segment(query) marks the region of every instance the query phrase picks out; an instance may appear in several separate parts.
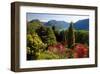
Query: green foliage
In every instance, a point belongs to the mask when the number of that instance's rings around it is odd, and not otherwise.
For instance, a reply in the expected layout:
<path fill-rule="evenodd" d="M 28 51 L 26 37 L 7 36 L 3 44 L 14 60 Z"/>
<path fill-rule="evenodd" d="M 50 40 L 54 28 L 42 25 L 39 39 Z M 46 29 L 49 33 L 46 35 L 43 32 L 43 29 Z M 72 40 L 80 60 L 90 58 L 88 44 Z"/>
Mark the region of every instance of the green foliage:
<path fill-rule="evenodd" d="M 37 28 L 37 32 L 38 34 L 41 38 L 44 43 L 48 45 L 56 44 L 57 42 L 56 43 L 56 38 L 54 33 L 51 27 L 47 27 L 41 26 L 38 30 Z"/>
<path fill-rule="evenodd" d="M 59 56 L 53 53 L 54 52 L 47 51 L 43 51 L 45 52 L 38 52 L 37 55 L 38 55 L 37 59 L 59 59 Z"/>
<path fill-rule="evenodd" d="M 52 45 L 57 43 L 55 35 L 51 27 L 48 27 L 47 30 L 47 34 L 48 38 L 47 39 L 47 43 L 48 45 Z"/>
<path fill-rule="evenodd" d="M 38 33 L 33 33 L 32 35 L 30 34 L 27 35 L 27 46 L 31 47 L 29 48 L 35 51 L 39 51 L 40 48 L 41 50 L 45 48 L 46 46 L 42 41 L 38 35 L 36 34 Z"/>
<path fill-rule="evenodd" d="M 62 36 L 61 38 L 60 31 L 54 26 L 52 26 L 53 31 L 56 37 L 56 40 L 59 42 L 63 41 L 62 40 Z"/>
<path fill-rule="evenodd" d="M 39 27 L 36 31 L 41 38 L 44 43 L 46 43 L 48 37 L 47 34 L 47 28 L 44 26 L 40 26 L 42 27 Z"/>
<path fill-rule="evenodd" d="M 75 39 L 76 43 L 81 43 L 89 45 L 89 31 L 81 30 L 76 30 L 75 33 Z"/>
<path fill-rule="evenodd" d="M 73 23 L 71 21 L 70 26 L 68 30 L 68 32 L 67 36 L 68 34 L 67 38 L 68 48 L 71 48 L 75 43 L 75 38 L 73 26 Z"/>
<path fill-rule="evenodd" d="M 44 44 L 40 38 L 37 34 L 38 33 L 33 33 L 32 35 L 30 34 L 27 35 L 27 54 L 35 55 L 36 57 L 36 52 L 42 51 L 46 48 L 46 44 Z"/>
<path fill-rule="evenodd" d="M 64 42 L 66 42 L 67 38 L 66 40 L 66 34 L 64 30 L 60 32 L 60 40 Z"/>
<path fill-rule="evenodd" d="M 39 20 L 33 20 L 27 23 L 27 33 L 31 34 L 32 33 L 35 31 L 37 30 L 35 29 L 37 29 L 43 25 Z"/>
<path fill-rule="evenodd" d="M 66 33 L 67 34 L 65 30 L 59 31 L 54 25 L 52 28 L 56 37 L 56 40 L 59 42 L 66 42 L 67 41 L 66 37 Z"/>

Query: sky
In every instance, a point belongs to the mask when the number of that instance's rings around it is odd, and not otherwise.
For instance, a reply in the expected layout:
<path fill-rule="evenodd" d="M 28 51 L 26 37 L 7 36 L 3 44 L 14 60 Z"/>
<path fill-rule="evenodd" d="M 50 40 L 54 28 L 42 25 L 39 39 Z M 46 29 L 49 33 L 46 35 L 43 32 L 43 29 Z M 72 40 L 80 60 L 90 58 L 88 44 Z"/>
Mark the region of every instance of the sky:
<path fill-rule="evenodd" d="M 88 19 L 90 17 L 87 15 L 78 15 L 72 14 L 74 15 L 70 14 L 55 14 L 41 13 L 27 13 L 27 18 L 26 16 L 27 20 L 28 21 L 32 21 L 30 20 L 38 19 L 43 22 L 47 22 L 51 20 L 62 21 L 70 22 L 74 22 L 74 23 L 80 20 L 84 19 Z"/>

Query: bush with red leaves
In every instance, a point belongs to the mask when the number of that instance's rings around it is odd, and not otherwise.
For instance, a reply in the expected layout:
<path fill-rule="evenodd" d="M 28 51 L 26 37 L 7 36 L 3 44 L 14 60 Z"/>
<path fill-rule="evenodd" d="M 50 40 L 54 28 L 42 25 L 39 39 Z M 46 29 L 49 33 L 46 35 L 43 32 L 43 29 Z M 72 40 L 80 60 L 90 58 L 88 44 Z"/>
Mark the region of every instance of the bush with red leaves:
<path fill-rule="evenodd" d="M 81 58 L 88 57 L 89 53 L 88 52 L 88 47 L 82 44 L 76 44 L 73 49 L 74 49 L 73 55 L 75 56 L 73 57 Z"/>
<path fill-rule="evenodd" d="M 48 50 L 55 53 L 61 54 L 64 55 L 62 54 L 66 52 L 66 49 L 61 43 L 57 43 L 59 44 L 53 45 L 48 47 Z"/>

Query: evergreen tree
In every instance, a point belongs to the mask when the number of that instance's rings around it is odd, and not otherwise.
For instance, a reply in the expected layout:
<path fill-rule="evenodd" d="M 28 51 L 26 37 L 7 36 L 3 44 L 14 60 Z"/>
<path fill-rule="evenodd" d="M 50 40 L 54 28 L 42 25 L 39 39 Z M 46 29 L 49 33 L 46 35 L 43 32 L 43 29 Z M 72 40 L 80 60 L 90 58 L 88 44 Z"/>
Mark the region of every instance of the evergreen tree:
<path fill-rule="evenodd" d="M 54 26 L 52 26 L 53 31 L 56 37 L 56 39 L 59 43 L 60 42 L 62 41 L 60 35 L 60 31 Z"/>
<path fill-rule="evenodd" d="M 75 43 L 75 38 L 73 26 L 73 22 L 71 22 L 68 30 L 68 32 L 67 36 L 68 34 L 67 38 L 68 48 L 71 48 Z"/>
<path fill-rule="evenodd" d="M 44 44 L 45 43 L 47 42 L 47 28 L 45 26 L 41 26 L 41 27 L 36 30 L 36 31 L 42 40 Z"/>
<path fill-rule="evenodd" d="M 50 27 L 48 27 L 47 30 L 47 34 L 48 38 L 47 39 L 47 43 L 48 45 L 52 45 L 57 43 L 56 38 L 56 37 L 52 28 Z"/>
<path fill-rule="evenodd" d="M 43 43 L 47 44 L 48 45 L 56 44 L 57 43 L 55 35 L 52 28 L 50 27 L 41 26 L 38 30 L 37 28 L 37 32 L 41 39 L 42 39 Z"/>
<path fill-rule="evenodd" d="M 64 30 L 60 32 L 61 40 L 61 41 L 65 42 L 65 34 Z"/>

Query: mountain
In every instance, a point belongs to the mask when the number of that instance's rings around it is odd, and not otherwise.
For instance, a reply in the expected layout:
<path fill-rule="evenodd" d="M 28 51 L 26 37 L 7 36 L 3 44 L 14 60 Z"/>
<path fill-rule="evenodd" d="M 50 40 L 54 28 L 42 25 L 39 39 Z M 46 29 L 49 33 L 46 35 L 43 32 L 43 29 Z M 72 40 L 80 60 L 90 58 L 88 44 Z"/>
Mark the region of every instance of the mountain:
<path fill-rule="evenodd" d="M 76 22 L 73 26 L 76 30 L 89 30 L 89 19 L 83 19 L 85 20 L 80 20 Z"/>
<path fill-rule="evenodd" d="M 38 28 L 39 27 L 44 25 L 45 26 L 50 26 L 48 27 L 56 26 L 54 27 L 60 31 L 65 30 L 69 28 L 69 23 L 64 21 L 61 21 L 51 20 L 47 22 L 43 22 L 37 19 L 35 19 L 28 22 L 28 29 L 30 29 L 34 30 Z M 75 23 L 74 23 L 73 27 L 75 28 L 73 29 L 80 30 L 89 30 L 89 19 L 82 19 L 84 20 L 80 20 Z"/>
<path fill-rule="evenodd" d="M 46 26 L 54 26 L 59 30 L 63 30 L 68 29 L 69 25 L 70 24 L 64 21 L 61 21 L 51 20 L 44 24 Z"/>

